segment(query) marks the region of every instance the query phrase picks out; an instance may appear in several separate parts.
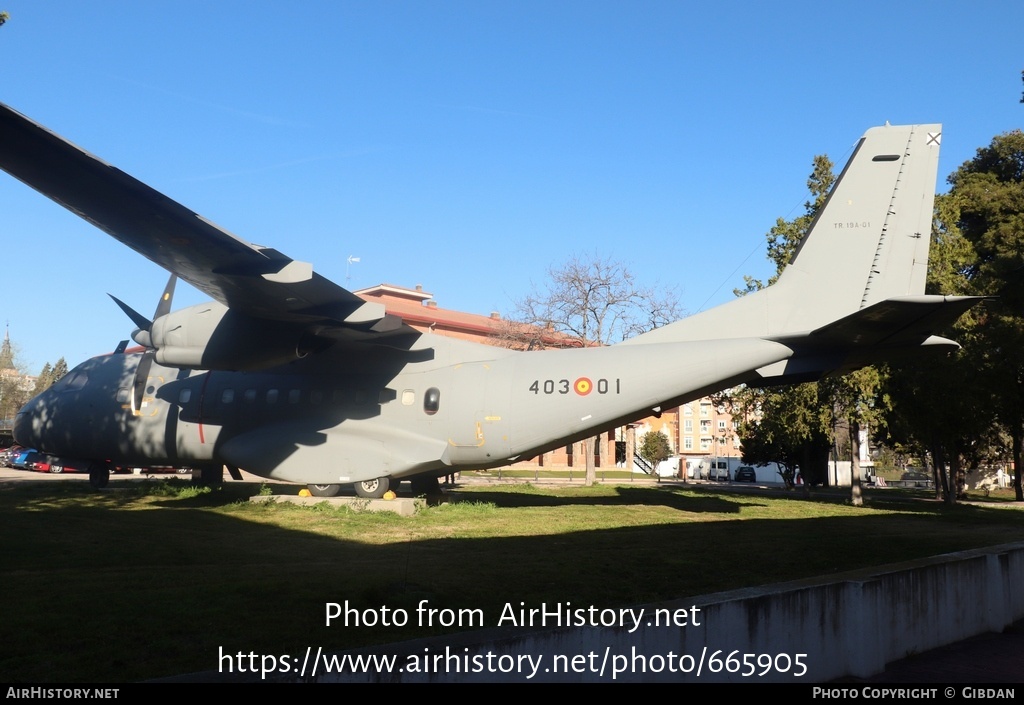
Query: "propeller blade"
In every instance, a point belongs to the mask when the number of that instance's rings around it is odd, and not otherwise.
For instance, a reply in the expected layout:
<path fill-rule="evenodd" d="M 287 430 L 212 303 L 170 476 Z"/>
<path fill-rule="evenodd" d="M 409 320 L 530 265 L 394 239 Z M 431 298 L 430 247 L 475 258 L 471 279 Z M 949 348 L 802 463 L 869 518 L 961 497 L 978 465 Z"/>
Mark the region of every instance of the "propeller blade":
<path fill-rule="evenodd" d="M 171 274 L 156 308 L 152 321 L 141 314 L 113 295 L 108 293 L 110 297 L 132 321 L 139 329 L 150 332 L 154 321 L 161 316 L 165 315 L 170 312 L 177 276 L 173 274 Z"/>
<path fill-rule="evenodd" d="M 132 338 L 147 348 L 137 367 L 132 394 L 132 408 L 134 412 L 138 412 L 141 406 L 146 384 L 155 354 L 155 349 L 152 345 L 151 338 L 153 323 L 162 316 L 167 315 L 170 311 L 177 278 L 176 274 L 171 274 L 156 308 L 153 319 L 149 320 L 116 297 L 108 293 L 110 297 L 135 324 L 137 328 L 132 334 Z M 123 353 L 129 341 L 122 341 L 114 353 Z"/>
<path fill-rule="evenodd" d="M 129 343 L 129 340 L 121 340 L 112 354 L 123 354 L 125 351 Z"/>
<path fill-rule="evenodd" d="M 154 321 L 164 315 L 168 314 L 171 308 L 177 276 L 172 273 L 166 285 L 153 317 Z"/>
<path fill-rule="evenodd" d="M 113 295 L 108 293 L 110 297 L 132 321 L 141 330 L 149 331 L 152 326 L 152 322 Z"/>

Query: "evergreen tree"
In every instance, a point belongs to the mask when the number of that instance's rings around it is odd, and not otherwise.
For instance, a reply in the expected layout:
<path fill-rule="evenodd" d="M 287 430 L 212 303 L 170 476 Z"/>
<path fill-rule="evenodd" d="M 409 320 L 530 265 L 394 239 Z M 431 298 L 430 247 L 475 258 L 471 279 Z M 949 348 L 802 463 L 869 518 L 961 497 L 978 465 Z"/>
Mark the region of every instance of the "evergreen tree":
<path fill-rule="evenodd" d="M 64 357 L 62 355 L 54 365 L 52 371 L 52 382 L 57 382 L 68 373 L 68 367 Z"/>
<path fill-rule="evenodd" d="M 47 361 L 37 377 L 33 392 L 33 396 L 37 395 L 53 384 L 53 373 L 52 366 Z"/>

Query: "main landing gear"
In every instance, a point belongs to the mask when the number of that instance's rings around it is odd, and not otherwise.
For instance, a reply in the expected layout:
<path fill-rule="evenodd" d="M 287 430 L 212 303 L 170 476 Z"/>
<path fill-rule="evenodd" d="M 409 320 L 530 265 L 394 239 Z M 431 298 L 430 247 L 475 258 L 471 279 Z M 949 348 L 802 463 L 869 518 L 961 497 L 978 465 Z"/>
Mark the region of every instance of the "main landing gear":
<path fill-rule="evenodd" d="M 439 478 L 435 476 L 414 476 L 410 481 L 413 497 L 436 497 L 443 494 L 440 487 Z"/>
<path fill-rule="evenodd" d="M 364 498 L 379 499 L 389 490 L 390 482 L 388 476 L 355 483 L 353 487 L 357 496 Z M 339 484 L 310 484 L 306 486 L 312 495 L 318 497 L 333 497 L 338 495 L 343 487 Z"/>
<path fill-rule="evenodd" d="M 354 488 L 357 496 L 365 498 L 379 499 L 387 492 L 390 485 L 389 477 L 381 477 L 374 479 L 355 483 Z"/>
<path fill-rule="evenodd" d="M 334 497 L 341 491 L 341 485 L 337 484 L 309 484 L 307 487 L 312 495 L 318 497 Z"/>
<path fill-rule="evenodd" d="M 109 466 L 103 462 L 94 462 L 89 467 L 89 480 L 92 487 L 96 489 L 102 489 L 106 487 L 109 481 L 110 475 Z"/>

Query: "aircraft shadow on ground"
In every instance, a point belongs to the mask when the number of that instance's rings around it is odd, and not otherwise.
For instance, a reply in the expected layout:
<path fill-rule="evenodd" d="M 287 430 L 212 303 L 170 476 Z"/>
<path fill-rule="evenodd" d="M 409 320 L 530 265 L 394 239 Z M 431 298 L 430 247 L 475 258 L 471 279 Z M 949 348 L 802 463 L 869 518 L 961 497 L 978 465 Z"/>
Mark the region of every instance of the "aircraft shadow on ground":
<path fill-rule="evenodd" d="M 742 506 L 751 506 L 748 502 L 740 503 L 730 498 L 711 495 L 685 495 L 668 490 L 646 487 L 626 487 L 618 486 L 615 496 L 554 496 L 525 493 L 476 491 L 457 494 L 459 500 L 490 502 L 499 507 L 588 506 L 605 506 L 628 505 L 663 506 L 696 513 L 738 513 Z"/>

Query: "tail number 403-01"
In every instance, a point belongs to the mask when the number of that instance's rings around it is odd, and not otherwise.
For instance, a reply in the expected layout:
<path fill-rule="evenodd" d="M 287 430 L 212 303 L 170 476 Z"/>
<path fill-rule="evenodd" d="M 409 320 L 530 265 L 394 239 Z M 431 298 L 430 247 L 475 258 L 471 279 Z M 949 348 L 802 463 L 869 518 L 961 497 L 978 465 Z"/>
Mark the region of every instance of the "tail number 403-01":
<path fill-rule="evenodd" d="M 580 377 L 575 380 L 561 379 L 534 380 L 528 389 L 535 394 L 559 394 L 566 395 L 571 392 L 581 396 L 586 396 L 593 392 L 603 395 L 608 393 L 619 394 L 621 390 L 621 384 L 618 378 L 611 380 L 602 378 L 595 380 L 585 377 Z"/>

